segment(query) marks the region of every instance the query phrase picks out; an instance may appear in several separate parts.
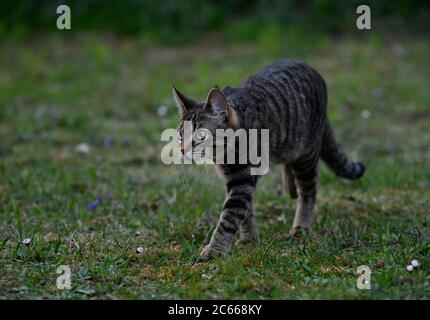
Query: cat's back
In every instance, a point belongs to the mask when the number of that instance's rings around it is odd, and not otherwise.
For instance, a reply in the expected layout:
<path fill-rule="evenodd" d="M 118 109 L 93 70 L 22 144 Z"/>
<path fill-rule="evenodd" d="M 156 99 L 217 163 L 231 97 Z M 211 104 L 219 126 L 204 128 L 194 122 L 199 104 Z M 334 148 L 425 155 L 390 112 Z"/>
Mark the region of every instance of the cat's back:
<path fill-rule="evenodd" d="M 243 83 L 243 86 L 250 87 L 267 84 L 274 83 L 289 84 L 293 82 L 297 85 L 314 85 L 312 84 L 320 85 L 324 81 L 319 73 L 307 64 L 304 62 L 297 60 L 280 60 L 265 67 L 259 72 L 257 74 L 250 77 Z"/>
<path fill-rule="evenodd" d="M 239 109 L 255 110 L 257 112 L 264 112 L 271 111 L 279 114 L 283 114 L 285 109 L 308 109 L 308 112 L 317 111 L 323 111 L 326 103 L 326 87 L 325 82 L 321 75 L 306 63 L 298 60 L 282 60 L 273 63 L 265 67 L 260 71 L 243 82 L 240 86 L 235 88 L 225 86 L 224 91 L 235 103 Z"/>
<path fill-rule="evenodd" d="M 280 72 L 288 70 L 294 70 L 301 67 L 310 68 L 307 64 L 299 60 L 290 59 L 286 59 L 284 60 L 280 60 L 272 63 L 266 66 L 254 76 L 252 77 L 265 76 L 269 76 L 273 74 L 274 73 Z"/>
<path fill-rule="evenodd" d="M 326 117 L 327 92 L 325 83 L 321 75 L 306 63 L 295 60 L 282 60 L 268 65 L 255 75 L 250 77 L 237 88 L 225 87 L 224 91 L 237 113 L 243 128 L 267 128 L 271 130 L 270 148 L 275 158 L 280 158 L 284 160 L 288 158 L 285 154 L 279 154 L 279 150 L 301 154 L 305 145 L 311 145 L 313 141 L 317 141 L 321 134 Z"/>

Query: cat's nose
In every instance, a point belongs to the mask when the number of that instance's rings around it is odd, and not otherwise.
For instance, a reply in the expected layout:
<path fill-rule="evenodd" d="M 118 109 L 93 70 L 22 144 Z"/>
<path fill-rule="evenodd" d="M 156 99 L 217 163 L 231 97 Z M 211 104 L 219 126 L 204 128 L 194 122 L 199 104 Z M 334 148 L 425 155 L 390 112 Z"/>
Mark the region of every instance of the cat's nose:
<path fill-rule="evenodd" d="M 184 153 L 184 144 L 181 144 L 180 147 L 180 151 L 183 155 Z"/>

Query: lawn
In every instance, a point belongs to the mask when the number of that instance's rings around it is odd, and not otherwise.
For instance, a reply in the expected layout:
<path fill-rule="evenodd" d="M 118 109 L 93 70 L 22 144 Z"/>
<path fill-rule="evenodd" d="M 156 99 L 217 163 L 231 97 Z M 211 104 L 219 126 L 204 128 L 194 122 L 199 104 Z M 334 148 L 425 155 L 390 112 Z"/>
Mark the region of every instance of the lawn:
<path fill-rule="evenodd" d="M 430 298 L 430 105 L 430 43 L 421 38 L 405 35 L 382 35 L 332 37 L 281 32 L 274 27 L 259 32 L 254 41 L 237 41 L 215 34 L 180 46 L 156 45 L 142 38 L 96 34 L 52 35 L 30 39 L 3 41 L 0 47 L 0 299 L 199 299 L 203 298 L 240 299 L 397 299 Z M 166 166 L 160 161 L 161 131 L 177 126 L 177 110 L 171 97 L 171 83 L 188 95 L 204 99 L 212 86 L 236 85 L 266 65 L 280 58 L 299 58 L 314 66 L 326 79 L 329 92 L 329 115 L 339 141 L 350 156 L 362 160 L 367 166 L 366 176 L 353 183 L 336 177 L 321 163 L 319 173 L 318 211 L 315 216 L 313 233 L 299 241 L 287 237 L 296 204 L 281 192 L 281 171 L 275 167 L 259 184 L 255 200 L 261 243 L 234 249 L 228 257 L 208 262 L 198 262 L 199 248 L 207 242 L 220 213 L 224 189 L 215 171 L 191 166 Z M 370 291 L 356 289 L 357 268 L 366 264 L 372 271 Z M 71 270 L 71 290 L 58 290 L 56 268 L 67 264 Z M 420 267 L 410 273 L 405 269 L 411 259 L 419 259 Z M 75 152 L 79 143 L 89 144 L 90 152 L 86 154 Z M 28 246 L 21 243 L 26 238 L 32 239 Z M 136 254 L 137 247 L 143 247 L 143 253 Z"/>

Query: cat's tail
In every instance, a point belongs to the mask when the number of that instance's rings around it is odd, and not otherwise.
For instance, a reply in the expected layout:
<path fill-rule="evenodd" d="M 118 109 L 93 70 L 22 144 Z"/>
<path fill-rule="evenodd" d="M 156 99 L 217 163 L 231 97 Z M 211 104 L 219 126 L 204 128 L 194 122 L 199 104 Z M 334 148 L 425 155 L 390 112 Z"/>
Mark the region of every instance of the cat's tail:
<path fill-rule="evenodd" d="M 322 140 L 321 155 L 322 160 L 326 163 L 329 168 L 337 175 L 352 180 L 360 178 L 364 174 L 365 170 L 365 166 L 360 162 L 354 162 L 349 159 L 337 143 L 333 132 L 328 121 L 326 123 L 324 132 Z"/>

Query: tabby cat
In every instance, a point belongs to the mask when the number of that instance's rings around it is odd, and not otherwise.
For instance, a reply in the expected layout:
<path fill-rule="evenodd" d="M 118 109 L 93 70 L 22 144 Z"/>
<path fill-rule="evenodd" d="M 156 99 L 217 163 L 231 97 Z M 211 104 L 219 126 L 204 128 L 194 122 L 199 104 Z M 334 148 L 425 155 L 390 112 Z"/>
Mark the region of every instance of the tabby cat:
<path fill-rule="evenodd" d="M 327 91 L 325 82 L 321 75 L 308 65 L 302 62 L 290 60 L 284 60 L 272 64 L 266 67 L 256 75 L 249 78 L 241 85 L 237 87 L 226 86 L 222 89 L 213 88 L 204 102 L 199 102 L 186 97 L 173 87 L 173 95 L 180 109 L 181 119 L 178 131 L 181 146 L 180 151 L 184 154 L 195 146 L 201 138 L 194 138 L 188 142 L 182 139 L 182 124 L 186 121 L 191 121 L 195 129 L 204 128 L 214 134 L 216 128 L 270 129 L 269 151 L 271 164 L 282 164 L 284 187 L 289 196 L 297 201 L 294 222 L 289 235 L 298 236 L 304 231 L 310 230 L 312 215 L 315 206 L 317 190 L 317 167 L 320 157 L 336 175 L 349 179 L 359 179 L 366 169 L 362 163 L 349 160 L 337 143 L 327 117 Z M 235 236 L 238 230 L 240 237 L 237 243 L 244 243 L 259 240 L 257 224 L 252 204 L 253 194 L 260 176 L 250 174 L 251 164 L 215 164 L 225 182 L 226 188 L 226 196 L 219 221 L 208 245 L 203 248 L 200 254 L 205 258 L 230 251 Z"/>

